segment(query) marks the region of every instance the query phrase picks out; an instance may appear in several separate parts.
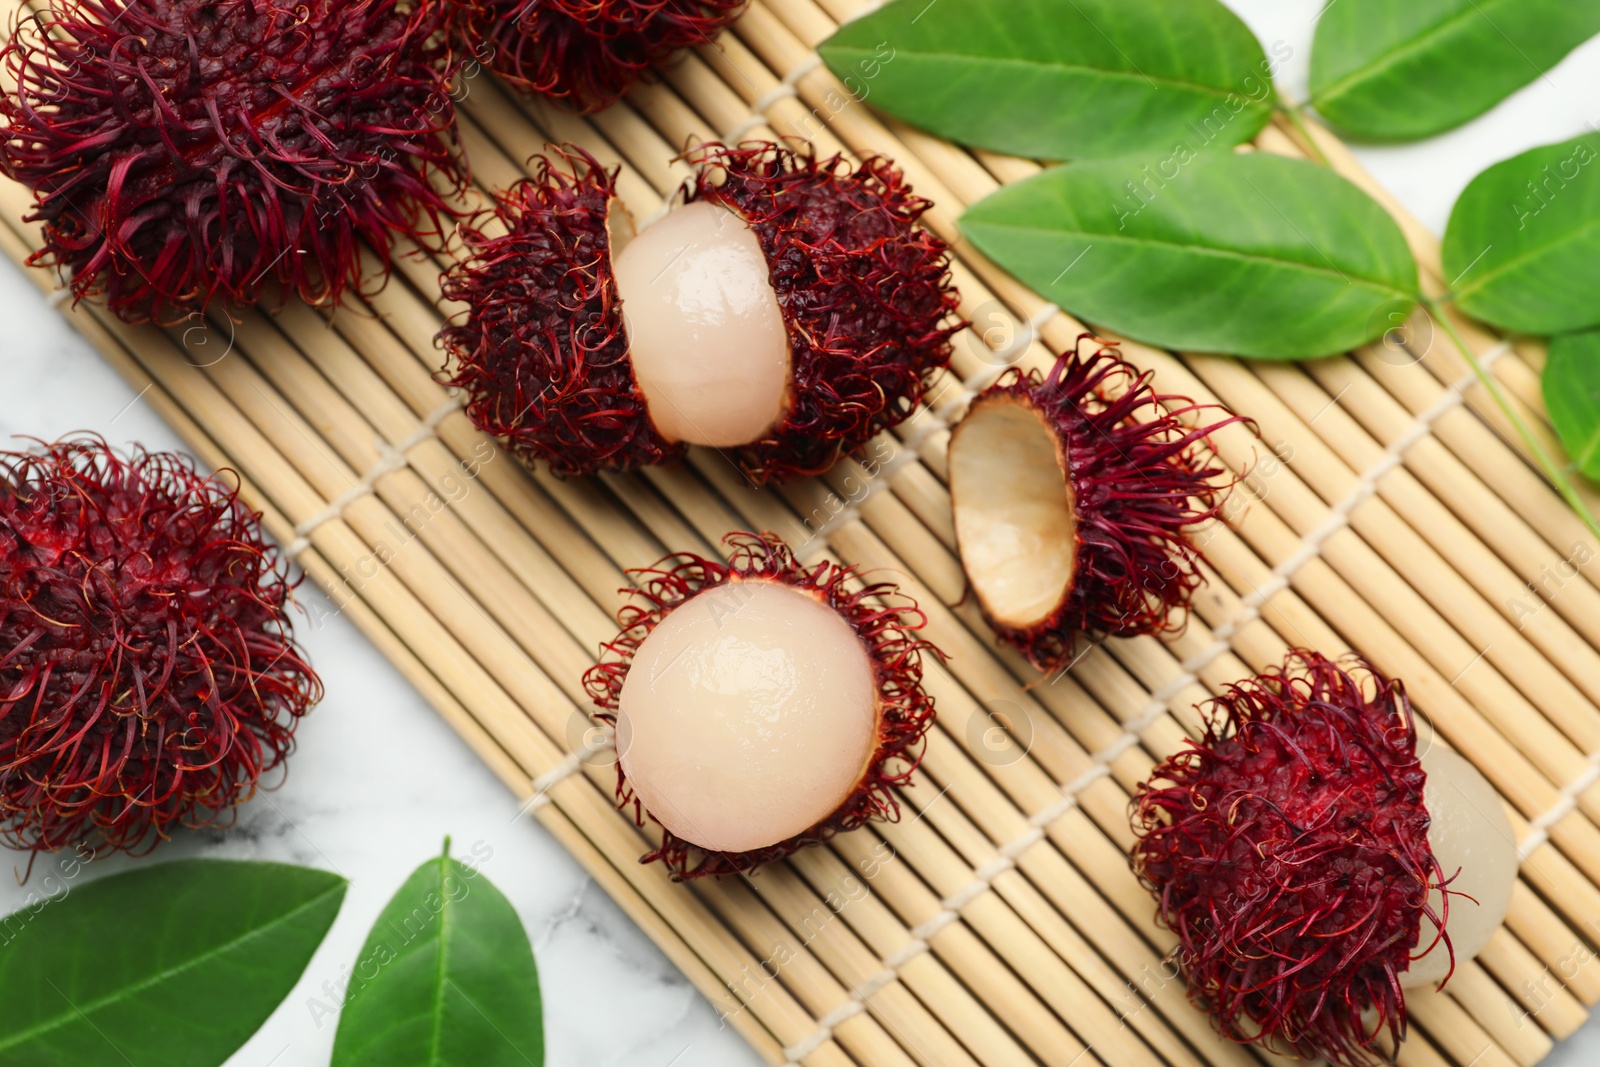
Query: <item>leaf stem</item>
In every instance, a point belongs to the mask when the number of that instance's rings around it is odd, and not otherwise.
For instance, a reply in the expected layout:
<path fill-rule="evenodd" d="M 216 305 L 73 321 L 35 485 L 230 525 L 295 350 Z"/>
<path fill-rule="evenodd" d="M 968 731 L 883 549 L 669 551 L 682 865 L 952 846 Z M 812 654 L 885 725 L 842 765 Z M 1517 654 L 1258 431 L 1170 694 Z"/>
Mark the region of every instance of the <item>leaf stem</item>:
<path fill-rule="evenodd" d="M 1498 382 L 1469 346 L 1446 314 L 1441 300 L 1423 295 L 1421 302 L 1440 325 L 1460 352 L 1534 457 L 1548 480 L 1585 524 L 1596 539 L 1600 542 L 1600 524 L 1576 489 L 1571 480 L 1533 433 L 1531 428 L 1511 404 Z"/>
<path fill-rule="evenodd" d="M 1288 105 L 1279 103 L 1279 107 L 1286 115 L 1305 141 L 1307 149 L 1318 163 L 1327 168 L 1332 169 L 1331 162 L 1323 152 L 1308 126 L 1301 116 L 1302 105 Z"/>

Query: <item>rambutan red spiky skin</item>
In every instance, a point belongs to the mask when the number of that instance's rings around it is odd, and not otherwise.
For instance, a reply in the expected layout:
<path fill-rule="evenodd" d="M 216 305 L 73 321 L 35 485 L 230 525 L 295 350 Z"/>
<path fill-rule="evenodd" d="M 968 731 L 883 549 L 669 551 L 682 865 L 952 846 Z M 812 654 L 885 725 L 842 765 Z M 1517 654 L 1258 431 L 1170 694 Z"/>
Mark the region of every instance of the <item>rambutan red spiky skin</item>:
<path fill-rule="evenodd" d="M 924 394 L 930 377 L 950 361 L 952 335 L 965 325 L 955 315 L 960 298 L 950 284 L 947 243 L 917 224 L 931 202 L 913 195 L 901 172 L 884 157 L 871 157 L 854 166 L 838 155 L 819 161 L 808 146 L 803 151 L 766 141 L 731 147 L 710 143 L 688 154 L 699 170 L 687 197 L 726 205 L 747 222 L 761 243 L 789 337 L 791 356 L 790 407 L 768 437 L 730 451 L 736 461 L 758 484 L 822 473 L 880 432 L 908 418 Z"/>
<path fill-rule="evenodd" d="M 1178 937 L 1175 959 L 1186 977 L 1190 995 L 1228 1038 L 1352 1067 L 1384 1060 L 1373 1045 L 1385 1028 L 1396 1042 L 1406 1030 L 1406 1007 L 1397 976 L 1407 969 L 1426 917 L 1443 931 L 1448 913 L 1435 916 L 1428 902 L 1429 887 L 1443 889 L 1445 878 L 1431 850 L 1415 728 L 1404 687 L 1358 659 L 1346 668 L 1312 651 L 1291 650 L 1283 666 L 1231 687 L 1209 706 L 1204 736 L 1158 766 L 1133 800 L 1133 869 L 1157 897 L 1159 917 Z"/>
<path fill-rule="evenodd" d="M 502 226 L 493 236 L 477 222 L 459 228 L 466 254 L 441 279 L 444 297 L 467 305 L 462 317 L 443 328 L 438 338 L 454 364 L 441 375 L 446 382 L 465 391 L 468 417 L 482 430 L 503 440 L 526 464 L 544 460 L 557 475 L 568 476 L 651 465 L 682 454 L 683 446 L 666 441 L 653 427 L 633 378 L 605 222 L 614 206 L 616 170 L 608 171 L 583 149 L 569 146 L 556 150 L 564 169 L 541 156 L 533 174 L 499 196 L 493 214 Z"/>
<path fill-rule="evenodd" d="M 765 848 L 739 853 L 707 851 L 661 828 L 662 844 L 643 856 L 640 862 L 663 862 L 675 880 L 734 875 L 783 858 L 800 849 L 874 821 L 895 821 L 900 810 L 892 788 L 908 781 L 921 761 L 921 741 L 935 719 L 934 702 L 921 685 L 923 651 L 944 658 L 934 645 L 913 635 L 927 622 L 922 611 L 890 582 L 863 584 L 859 570 L 823 561 L 807 570 L 782 539 L 771 533 L 739 533 L 724 536 L 729 558 L 725 564 L 690 553 L 672 554 L 651 567 L 629 571 L 640 579 L 636 588 L 622 590 L 635 599 L 619 611 L 620 635 L 604 646 L 605 657 L 585 674 L 585 687 L 600 711 L 597 717 L 614 725 L 624 682 L 636 652 L 660 621 L 697 594 L 729 583 L 749 581 L 779 582 L 817 597 L 850 623 L 872 661 L 878 696 L 878 743 L 862 779 L 843 804 L 826 819 L 799 835 Z M 620 807 L 631 806 L 641 827 L 649 815 L 629 785 L 619 759 L 617 796 Z"/>
<path fill-rule="evenodd" d="M 945 243 L 915 224 L 929 204 L 913 196 L 895 167 L 876 157 L 853 167 L 837 156 L 825 161 L 765 141 L 734 148 L 708 143 L 686 156 L 700 169 L 685 198 L 721 203 L 746 219 L 764 251 L 792 350 L 788 408 L 767 438 L 721 451 L 759 484 L 819 472 L 912 412 L 934 371 L 948 363 L 958 296 L 950 287 Z M 461 228 L 466 254 L 445 273 L 443 295 L 467 306 L 438 336 L 452 363 L 441 377 L 467 393 L 469 415 L 479 428 L 504 440 L 525 461 L 545 461 L 558 476 L 626 470 L 679 457 L 685 449 L 656 431 L 634 376 L 606 224 L 608 212 L 624 210 L 615 200 L 615 176 L 580 147 L 556 148 L 561 167 L 542 157 L 533 174 L 496 199 L 497 236 L 476 225 Z"/>
<path fill-rule="evenodd" d="M 322 687 L 291 638 L 287 565 L 263 539 L 258 518 L 221 479 L 200 475 L 186 456 L 137 450 L 124 456 L 94 437 L 79 437 L 25 452 L 0 452 L 0 837 L 15 847 L 43 851 L 86 843 L 137 852 L 152 847 L 175 827 L 219 825 L 289 753 L 297 720 L 320 698 Z"/>
<path fill-rule="evenodd" d="M 1188 417 L 1221 408 L 1153 390 L 1153 372 L 1141 372 L 1116 354 L 1114 345 L 1084 333 L 1071 353 L 1062 354 L 1047 375 L 1011 369 L 974 401 L 974 407 L 994 398 L 1021 401 L 1033 407 L 1054 430 L 1072 492 L 1077 542 L 1072 584 L 1054 612 L 1034 625 L 1019 628 L 983 610 L 995 633 L 1042 671 L 1056 671 L 1071 661 L 1075 639 L 1181 632 L 1194 593 L 1202 583 L 1203 553 L 1189 535 L 1195 526 L 1219 517 L 1228 486 L 1204 445 L 1209 434 L 1244 418 L 1226 414 L 1204 425 L 1186 425 Z M 1082 353 L 1087 342 L 1098 347 L 1088 357 Z"/>
<path fill-rule="evenodd" d="M 559 100 L 579 111 L 594 111 L 615 101 L 644 76 L 649 65 L 675 51 L 707 42 L 741 12 L 747 0 L 462 0 L 458 23 L 465 49 L 487 67 L 527 91 Z"/>
<path fill-rule="evenodd" d="M 467 179 L 455 143 L 451 80 L 456 64 L 449 43 L 443 0 L 57 0 L 49 12 L 23 19 L 0 56 L 17 89 L 0 95 L 0 171 L 33 189 L 45 242 L 29 263 L 56 267 L 69 280 L 76 299 L 103 292 L 110 310 L 129 321 L 178 322 L 216 301 L 240 306 L 254 303 L 269 279 L 312 302 L 336 304 L 347 289 L 362 286 L 361 243 L 375 249 L 385 266 L 400 237 L 437 245 L 450 200 L 435 186 L 461 189 Z"/>

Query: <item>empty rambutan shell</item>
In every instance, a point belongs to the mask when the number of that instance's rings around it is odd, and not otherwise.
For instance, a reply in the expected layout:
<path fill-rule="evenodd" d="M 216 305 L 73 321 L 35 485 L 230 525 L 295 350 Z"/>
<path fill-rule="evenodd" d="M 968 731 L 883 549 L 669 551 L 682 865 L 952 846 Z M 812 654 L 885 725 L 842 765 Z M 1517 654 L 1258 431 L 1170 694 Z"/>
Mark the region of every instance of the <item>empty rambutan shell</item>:
<path fill-rule="evenodd" d="M 438 245 L 442 218 L 452 212 L 445 190 L 464 187 L 464 168 L 456 150 L 451 80 L 455 67 L 442 0 L 56 0 L 46 12 L 22 19 L 1 54 L 12 89 L 0 95 L 0 170 L 33 190 L 45 241 L 28 262 L 58 268 L 78 299 L 102 292 L 112 312 L 130 321 L 180 322 L 215 301 L 231 306 L 255 303 L 267 283 L 316 303 L 337 303 L 347 288 L 362 286 L 361 247 L 369 245 L 386 265 L 400 238 Z"/>
<path fill-rule="evenodd" d="M 653 63 L 681 49 L 707 43 L 741 12 L 747 0 L 459 0 L 457 23 L 464 50 L 480 63 L 524 90 L 558 100 L 579 111 L 594 111 L 615 101 L 644 76 Z"/>
<path fill-rule="evenodd" d="M 678 880 L 743 872 L 873 820 L 893 819 L 899 812 L 891 787 L 908 780 L 920 759 L 921 740 L 934 719 L 933 701 L 921 687 L 921 654 L 939 652 L 913 634 L 925 623 L 921 612 L 889 583 L 862 584 L 855 570 L 824 562 L 806 569 L 775 535 L 738 533 L 723 539 L 731 551 L 726 564 L 682 552 L 640 571 L 633 602 L 618 613 L 622 631 L 584 680 L 603 720 L 616 724 L 619 803 L 661 826 L 661 844 L 642 859 L 663 862 Z"/>
<path fill-rule="evenodd" d="M 1511 828 L 1497 794 L 1470 763 L 1436 743 L 1421 751 L 1404 687 L 1358 659 L 1343 665 L 1313 652 L 1294 649 L 1282 666 L 1228 688 L 1209 708 L 1204 735 L 1157 766 L 1134 799 L 1134 870 L 1157 897 L 1159 918 L 1178 936 L 1174 955 L 1196 1003 L 1208 1011 L 1225 1037 L 1351 1067 L 1389 1059 L 1376 1044 L 1384 1034 L 1397 1043 L 1406 1030 L 1405 988 L 1442 985 L 1458 963 L 1477 955 L 1505 918 L 1519 862 Z"/>
<path fill-rule="evenodd" d="M 948 448 L 949 485 L 959 551 L 969 584 L 985 617 L 998 634 L 1041 670 L 1056 670 L 1070 659 L 1076 636 L 1121 636 L 1179 630 L 1200 577 L 1201 553 L 1188 534 L 1220 513 L 1222 469 L 1210 465 L 1203 445 L 1207 436 L 1239 418 L 1225 415 L 1205 425 L 1187 425 L 1185 419 L 1209 409 L 1186 398 L 1155 393 L 1149 372 L 1141 373 L 1104 347 L 1084 357 L 1085 333 L 1074 352 L 1061 357 L 1046 376 L 1012 370 L 975 399 L 953 431 Z"/>
<path fill-rule="evenodd" d="M 560 476 L 628 469 L 679 456 L 689 443 L 718 448 L 758 483 L 819 472 L 911 413 L 934 371 L 948 362 L 957 296 L 949 287 L 946 244 L 916 224 L 929 204 L 911 194 L 899 171 L 881 158 L 854 165 L 769 143 L 754 142 L 735 148 L 709 144 L 689 154 L 699 173 L 683 192 L 687 202 L 636 235 L 615 193 L 615 177 L 579 148 L 558 150 L 565 167 L 541 158 L 536 173 L 498 198 L 498 226 L 461 229 L 468 255 L 443 278 L 444 295 L 467 307 L 439 336 L 452 361 L 445 377 L 468 393 L 468 414 L 480 428 L 503 439 L 526 462 L 544 461 Z"/>
<path fill-rule="evenodd" d="M 81 436 L 25 452 L 0 452 L 0 834 L 14 847 L 43 851 L 84 844 L 131 851 L 151 848 L 174 828 L 219 825 L 290 752 L 295 724 L 320 696 L 321 684 L 294 644 L 288 612 L 292 587 L 284 560 L 263 539 L 258 517 L 222 479 L 199 474 L 188 458 L 171 453 L 115 452 L 98 438 Z"/>

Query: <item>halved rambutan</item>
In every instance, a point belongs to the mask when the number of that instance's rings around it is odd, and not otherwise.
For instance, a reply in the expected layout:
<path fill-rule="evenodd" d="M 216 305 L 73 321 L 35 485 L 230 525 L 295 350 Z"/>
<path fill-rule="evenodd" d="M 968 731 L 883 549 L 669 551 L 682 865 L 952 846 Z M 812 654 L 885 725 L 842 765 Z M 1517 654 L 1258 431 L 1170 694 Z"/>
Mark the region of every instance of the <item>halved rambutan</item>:
<path fill-rule="evenodd" d="M 1157 897 L 1159 919 L 1178 936 L 1174 959 L 1185 975 L 1191 999 L 1210 1013 L 1224 1036 L 1350 1067 L 1387 1059 L 1375 1045 L 1384 1031 L 1397 1043 L 1406 1030 L 1405 988 L 1445 983 L 1457 963 L 1479 952 L 1506 916 L 1518 861 L 1508 819 L 1494 790 L 1468 762 L 1436 743 L 1421 752 L 1405 688 L 1357 658 L 1344 667 L 1314 652 L 1294 649 L 1282 666 L 1231 687 L 1209 706 L 1204 736 L 1156 767 L 1133 801 L 1133 869 Z"/>
<path fill-rule="evenodd" d="M 498 228 L 461 230 L 469 256 L 445 274 L 443 293 L 468 309 L 439 336 L 452 361 L 447 380 L 468 392 L 468 413 L 480 428 L 503 439 L 525 461 L 543 460 L 559 475 L 627 469 L 679 455 L 687 443 L 719 448 L 757 483 L 821 471 L 911 413 L 934 371 L 948 362 L 957 296 L 949 287 L 946 244 L 915 224 L 929 204 L 911 195 L 898 169 L 878 158 L 855 165 L 757 141 L 737 148 L 708 144 L 688 155 L 700 170 L 684 191 L 686 203 L 637 235 L 615 195 L 614 175 L 577 147 L 559 150 L 565 169 L 541 159 L 537 172 L 497 199 Z"/>
<path fill-rule="evenodd" d="M 0 836 L 15 847 L 43 851 L 87 843 L 125 850 L 149 849 L 177 826 L 215 826 L 254 791 L 260 776 L 287 757 L 299 718 L 320 698 L 321 684 L 294 644 L 287 609 L 292 591 L 285 561 L 263 539 L 258 517 L 221 478 L 200 475 L 188 458 L 171 453 L 115 452 L 98 437 L 79 437 L 24 452 L 0 452 Z"/>
<path fill-rule="evenodd" d="M 1240 418 L 1226 415 L 1207 425 L 1185 426 L 1183 418 L 1215 407 L 1153 391 L 1150 372 L 1140 373 L 1106 346 L 1084 358 L 1084 342 L 1104 343 L 1084 333 L 1073 353 L 1063 355 L 1046 376 L 1013 370 L 975 399 L 952 433 L 948 448 L 949 483 L 960 557 L 983 614 L 1000 637 L 1041 670 L 1056 670 L 1071 658 L 1075 636 L 1121 636 L 1181 630 L 1192 595 L 1201 582 L 1202 553 L 1189 536 L 1190 529 L 1219 515 L 1223 486 L 1202 445 L 1208 435 Z"/>
<path fill-rule="evenodd" d="M 441 0 L 55 0 L 47 11 L 21 20 L 0 56 L 14 89 L 0 95 L 0 171 L 33 189 L 45 243 L 28 262 L 57 268 L 79 298 L 103 292 L 112 311 L 130 321 L 180 322 L 215 300 L 240 305 L 255 303 L 268 279 L 312 302 L 337 303 L 345 289 L 361 285 L 360 252 L 363 241 L 386 262 L 399 236 L 435 245 L 450 204 L 439 187 L 464 187 L 465 170 L 456 150 L 451 80 L 455 68 Z"/>
<path fill-rule="evenodd" d="M 779 537 L 736 532 L 723 539 L 731 551 L 726 565 L 682 552 L 640 571 L 633 602 L 618 612 L 622 631 L 584 681 L 602 719 L 616 725 L 619 803 L 662 826 L 662 843 L 642 860 L 664 862 L 676 879 L 735 874 L 873 821 L 899 815 L 892 787 L 907 780 L 920 761 L 920 742 L 935 718 L 932 698 L 921 688 L 922 652 L 941 653 L 913 634 L 926 622 L 920 610 L 890 583 L 863 583 L 855 569 L 824 562 L 806 569 Z"/>
<path fill-rule="evenodd" d="M 457 21 L 464 48 L 482 64 L 523 89 L 564 102 L 579 111 L 594 111 L 615 101 L 644 76 L 650 64 L 678 50 L 707 42 L 742 11 L 746 0 L 460 0 Z"/>

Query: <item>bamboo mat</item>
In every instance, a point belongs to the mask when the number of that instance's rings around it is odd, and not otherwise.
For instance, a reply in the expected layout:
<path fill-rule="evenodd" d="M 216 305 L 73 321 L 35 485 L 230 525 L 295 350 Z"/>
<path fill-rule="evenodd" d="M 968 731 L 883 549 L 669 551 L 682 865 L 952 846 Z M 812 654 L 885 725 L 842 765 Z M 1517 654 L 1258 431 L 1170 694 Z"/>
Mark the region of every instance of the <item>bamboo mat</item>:
<path fill-rule="evenodd" d="M 1194 705 L 1301 644 L 1335 655 L 1354 648 L 1406 682 L 1426 726 L 1478 765 L 1504 796 L 1525 858 L 1505 929 L 1439 993 L 1411 993 L 1413 1031 L 1397 1057 L 1407 1067 L 1531 1067 L 1600 1000 L 1600 652 L 1600 587 L 1571 568 L 1600 550 L 1533 468 L 1448 343 L 1380 346 L 1311 364 L 1270 365 L 1124 346 L 1163 390 L 1221 402 L 1259 422 L 1260 438 L 1237 426 L 1216 435 L 1220 459 L 1246 477 L 1225 524 L 1201 532 L 1214 568 L 1183 636 L 1110 641 L 1045 682 L 993 638 L 964 592 L 945 484 L 947 426 L 1010 363 L 1045 368 L 1084 328 L 998 271 L 958 238 L 961 207 L 1037 169 L 1031 162 L 964 150 L 882 118 L 849 97 L 812 50 L 864 0 L 756 0 L 736 25 L 606 112 L 582 119 L 512 95 L 482 76 L 466 85 L 460 124 L 481 187 L 507 186 L 545 141 L 574 141 L 623 170 L 619 189 L 637 219 L 652 218 L 687 172 L 669 160 L 692 138 L 809 136 L 822 153 L 888 154 L 936 206 L 924 221 L 954 245 L 963 315 L 975 321 L 923 410 L 872 446 L 872 469 L 848 461 L 827 477 L 758 493 L 714 452 L 639 474 L 564 482 L 524 470 L 476 430 L 430 374 L 440 365 L 438 260 L 408 258 L 381 294 L 329 317 L 303 306 L 162 330 L 125 327 L 88 303 L 69 316 L 208 464 L 233 468 L 274 535 L 600 883 L 771 1064 L 1241 1066 L 1273 1058 L 1218 1040 L 1162 957 L 1172 945 L 1126 862 L 1130 790 L 1199 723 Z M 926 673 L 941 716 L 898 824 L 872 826 L 743 879 L 682 886 L 636 861 L 652 839 L 613 808 L 610 757 L 591 729 L 580 676 L 614 629 L 624 570 L 681 549 L 710 554 L 730 529 L 768 529 L 786 536 L 808 562 L 827 557 L 886 571 L 929 612 L 928 636 L 952 656 Z M 1551 437 L 1538 397 L 1539 352 L 1466 331 L 1538 432 Z M 1318 131 L 1322 151 L 1401 220 L 1432 290 L 1442 292 L 1436 240 L 1371 183 L 1338 141 Z M 0 181 L 1 242 L 16 261 L 38 244 L 25 189 Z M 1273 125 L 1255 149 L 1301 155 L 1295 132 Z"/>

